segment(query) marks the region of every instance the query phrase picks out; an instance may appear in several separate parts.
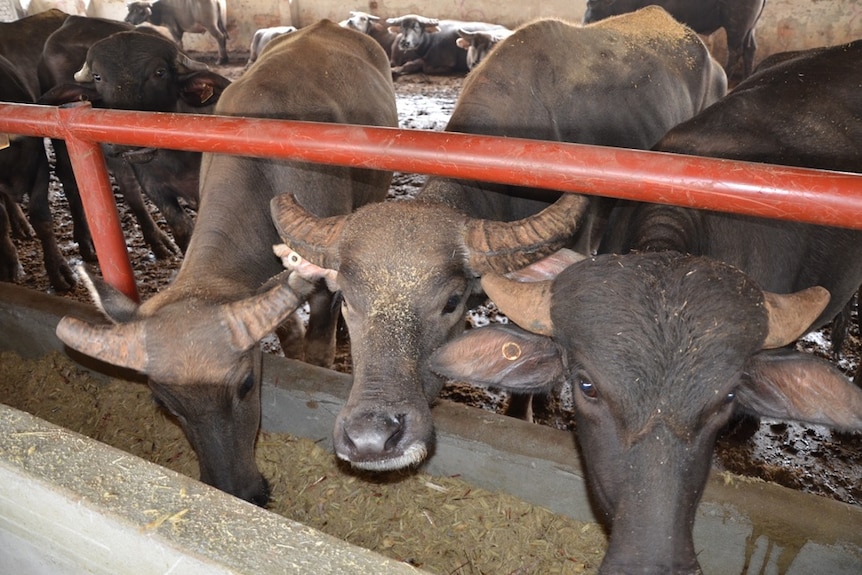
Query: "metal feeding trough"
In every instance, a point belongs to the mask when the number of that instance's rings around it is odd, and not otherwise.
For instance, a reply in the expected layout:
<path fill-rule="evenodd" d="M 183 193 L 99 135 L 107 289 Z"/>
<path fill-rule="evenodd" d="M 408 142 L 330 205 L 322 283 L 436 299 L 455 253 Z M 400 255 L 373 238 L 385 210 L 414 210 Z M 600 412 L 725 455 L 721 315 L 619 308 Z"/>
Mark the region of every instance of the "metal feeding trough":
<path fill-rule="evenodd" d="M 359 548 L 226 495 L 198 482 L 20 412 L 0 405 L 0 573 L 167 573 L 173 569 L 185 573 L 416 573 L 414 568 Z M 695 521 L 695 540 L 699 560 L 707 574 L 767 573 L 786 574 L 858 574 L 862 568 L 862 508 L 768 484 L 712 475 Z M 572 435 L 442 400 L 434 410 L 439 445 L 424 469 L 434 475 L 457 475 L 478 486 L 505 492 L 585 522 L 594 520 Z M 334 417 L 343 404 L 349 388 L 350 376 L 271 356 L 264 364 L 263 429 L 317 439 L 330 436 Z M 67 300 L 0 283 L 0 348 L 32 359 L 62 348 L 53 331 L 60 317 L 70 312 L 97 317 L 95 309 Z M 194 522 L 195 528 L 173 529 L 169 526 L 179 518 Z M 87 366 L 105 372 L 108 366 Z M 157 517 L 143 510 L 161 510 Z"/>

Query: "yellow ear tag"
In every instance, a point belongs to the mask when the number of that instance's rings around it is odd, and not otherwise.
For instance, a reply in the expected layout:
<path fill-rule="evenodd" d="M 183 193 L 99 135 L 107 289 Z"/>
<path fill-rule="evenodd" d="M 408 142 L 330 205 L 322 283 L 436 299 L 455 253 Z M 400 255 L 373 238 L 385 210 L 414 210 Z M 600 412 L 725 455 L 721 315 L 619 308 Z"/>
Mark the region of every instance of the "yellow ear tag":
<path fill-rule="evenodd" d="M 206 84 L 204 88 L 201 92 L 201 103 L 205 103 L 214 96 L 214 91 L 212 85 Z"/>
<path fill-rule="evenodd" d="M 501 352 L 504 358 L 510 361 L 517 360 L 521 356 L 522 352 L 521 348 L 517 343 L 513 342 L 508 342 L 502 345 Z"/>
<path fill-rule="evenodd" d="M 11 145 L 10 142 L 10 134 L 0 133 L 0 150 L 7 148 Z"/>

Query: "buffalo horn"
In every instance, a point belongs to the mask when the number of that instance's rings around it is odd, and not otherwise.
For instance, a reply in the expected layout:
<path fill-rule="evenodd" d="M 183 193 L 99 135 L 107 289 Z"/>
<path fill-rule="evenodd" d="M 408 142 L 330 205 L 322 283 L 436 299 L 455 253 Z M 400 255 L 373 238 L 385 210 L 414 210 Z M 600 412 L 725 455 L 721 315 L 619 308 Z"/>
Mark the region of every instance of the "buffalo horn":
<path fill-rule="evenodd" d="M 176 61 L 177 69 L 182 73 L 209 71 L 209 66 L 205 63 L 191 59 L 186 55 L 178 51 Z"/>
<path fill-rule="evenodd" d="M 92 72 L 89 68 L 89 65 L 85 62 L 81 69 L 76 72 L 73 77 L 76 82 L 83 83 L 93 82 Z"/>
<path fill-rule="evenodd" d="M 272 218 L 282 239 L 306 259 L 323 268 L 338 269 L 338 260 L 336 248 L 342 229 L 346 222 L 347 216 L 317 217 L 299 205 L 292 194 L 286 193 L 273 198 L 270 205 Z"/>
<path fill-rule="evenodd" d="M 481 284 L 485 292 L 508 318 L 522 328 L 535 334 L 549 336 L 553 336 L 553 325 L 550 314 L 551 306 L 551 288 L 553 281 L 549 280 L 533 282 L 520 282 L 495 274 L 489 274 L 482 277 Z"/>
<path fill-rule="evenodd" d="M 772 349 L 782 347 L 793 342 L 808 330 L 823 311 L 828 304 L 831 296 L 828 290 L 819 286 L 814 286 L 794 293 L 782 295 L 764 291 L 764 301 L 768 316 L 768 333 L 763 344 L 763 349 Z"/>
<path fill-rule="evenodd" d="M 465 237 L 468 254 L 468 264 L 471 270 L 480 275 L 490 272 L 504 274 L 523 267 L 563 247 L 572 240 L 588 208 L 588 198 L 577 194 L 564 193 L 558 200 L 537 214 L 524 219 L 511 222 L 477 219 L 468 220 Z"/>
<path fill-rule="evenodd" d="M 56 328 L 56 336 L 68 346 L 89 356 L 110 364 L 146 373 L 148 358 L 144 325 L 140 322 L 132 322 L 115 325 L 94 325 L 67 315 L 61 319 Z"/>
<path fill-rule="evenodd" d="M 288 287 L 284 285 L 277 286 L 259 295 L 228 304 L 223 305 L 223 321 L 231 332 L 234 348 L 239 351 L 245 351 L 251 348 L 264 337 L 271 332 L 292 313 L 297 309 L 301 302 L 295 293 Z"/>

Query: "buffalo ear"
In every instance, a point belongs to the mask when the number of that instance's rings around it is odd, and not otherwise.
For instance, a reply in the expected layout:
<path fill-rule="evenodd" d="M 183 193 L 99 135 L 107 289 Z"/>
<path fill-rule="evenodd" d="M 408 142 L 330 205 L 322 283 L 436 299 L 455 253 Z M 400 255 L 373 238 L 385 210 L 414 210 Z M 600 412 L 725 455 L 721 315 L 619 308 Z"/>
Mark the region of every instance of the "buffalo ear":
<path fill-rule="evenodd" d="M 223 92 L 230 84 L 229 80 L 213 72 L 207 71 L 196 71 L 180 77 L 180 98 L 188 105 L 194 108 L 213 106 L 217 103 Z"/>
<path fill-rule="evenodd" d="M 741 386 L 737 392 L 737 400 L 742 408 L 751 413 L 778 419 L 825 425 L 846 430 L 862 430 L 862 391 L 850 382 L 847 377 L 831 364 L 810 354 L 786 350 L 762 351 L 749 361 Z"/>
<path fill-rule="evenodd" d="M 83 265 L 78 265 L 76 271 L 81 278 L 96 306 L 101 310 L 103 314 L 116 324 L 126 323 L 134 319 L 138 309 L 138 303 L 134 301 L 118 290 L 105 282 L 97 276 L 91 275 Z"/>
<path fill-rule="evenodd" d="M 534 334 L 512 325 L 494 325 L 470 330 L 439 348 L 430 358 L 430 366 L 433 371 L 446 378 L 480 385 L 500 388 L 514 393 L 542 392 L 548 391 L 564 380 L 564 369 L 561 349 L 550 338 Z"/>

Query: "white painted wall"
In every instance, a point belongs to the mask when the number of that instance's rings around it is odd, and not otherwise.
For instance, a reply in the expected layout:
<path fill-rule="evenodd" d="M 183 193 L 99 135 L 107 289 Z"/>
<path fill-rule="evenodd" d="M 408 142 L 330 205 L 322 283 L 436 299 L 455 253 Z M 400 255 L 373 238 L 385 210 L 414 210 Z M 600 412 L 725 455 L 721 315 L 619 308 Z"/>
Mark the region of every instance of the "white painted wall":
<path fill-rule="evenodd" d="M 347 2 L 340 0 L 227 0 L 228 29 L 231 37 L 228 46 L 230 51 L 246 53 L 255 29 L 279 25 L 306 26 L 324 17 L 338 21 L 346 18 L 350 10 L 360 10 L 385 17 L 414 13 L 440 18 L 491 21 L 513 27 L 539 17 L 558 17 L 579 22 L 585 10 L 586 0 L 536 0 L 529 2 L 513 2 L 509 0 L 440 0 L 419 2 L 408 0 L 378 0 Z M 768 0 L 757 28 L 758 53 L 757 60 L 776 52 L 837 44 L 862 38 L 862 0 Z M 123 19 L 126 12 L 124 0 L 92 0 L 89 15 Z M 216 51 L 215 41 L 206 34 L 187 34 L 185 41 L 186 49 Z M 719 56 L 723 55 L 724 33 L 720 31 L 707 40 Z"/>

